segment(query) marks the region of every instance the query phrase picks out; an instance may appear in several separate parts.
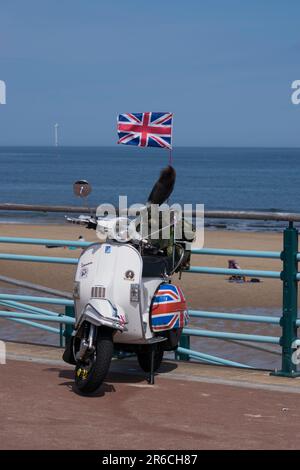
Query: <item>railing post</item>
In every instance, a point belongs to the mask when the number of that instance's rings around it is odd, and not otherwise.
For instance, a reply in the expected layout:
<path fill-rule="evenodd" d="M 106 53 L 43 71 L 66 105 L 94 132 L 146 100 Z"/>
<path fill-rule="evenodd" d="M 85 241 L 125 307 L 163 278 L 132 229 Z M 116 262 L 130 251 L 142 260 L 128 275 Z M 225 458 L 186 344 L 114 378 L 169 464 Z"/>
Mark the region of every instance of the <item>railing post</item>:
<path fill-rule="evenodd" d="M 273 372 L 272 375 L 277 375 L 287 377 L 296 377 L 300 375 L 297 371 L 297 365 L 293 362 L 292 358 L 294 350 L 293 343 L 297 338 L 297 327 L 296 323 L 297 319 L 298 295 L 298 283 L 297 279 L 298 265 L 297 257 L 298 249 L 298 230 L 293 226 L 293 222 L 289 222 L 289 227 L 284 230 L 284 240 L 283 251 L 281 254 L 281 258 L 283 262 L 283 270 L 281 273 L 281 279 L 283 282 L 283 312 L 280 320 L 280 324 L 282 328 L 282 335 L 280 339 L 280 344 L 282 348 L 282 361 L 281 370 Z"/>
<path fill-rule="evenodd" d="M 185 334 L 182 334 L 180 338 L 179 346 L 183 348 L 190 349 L 190 336 Z M 190 360 L 190 356 L 188 354 L 178 353 L 175 350 L 175 359 L 178 360 L 188 361 Z"/>
<path fill-rule="evenodd" d="M 70 337 L 71 337 L 73 330 L 73 325 L 69 324 L 66 324 L 65 327 L 64 335 L 66 339 L 66 340 Z M 70 317 L 73 318 L 75 317 L 75 310 L 73 306 L 66 306 L 65 309 L 65 315 Z"/>
<path fill-rule="evenodd" d="M 59 344 L 60 348 L 64 347 L 65 344 L 63 330 L 63 325 L 61 322 L 59 325 Z"/>

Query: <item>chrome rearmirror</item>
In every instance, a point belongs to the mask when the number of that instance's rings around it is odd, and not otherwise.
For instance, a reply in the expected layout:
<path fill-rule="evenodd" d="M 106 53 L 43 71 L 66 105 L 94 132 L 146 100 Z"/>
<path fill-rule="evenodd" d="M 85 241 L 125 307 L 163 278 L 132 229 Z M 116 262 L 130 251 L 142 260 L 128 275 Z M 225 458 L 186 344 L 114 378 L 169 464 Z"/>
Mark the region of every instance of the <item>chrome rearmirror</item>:
<path fill-rule="evenodd" d="M 73 183 L 73 191 L 76 196 L 83 198 L 87 197 L 91 192 L 92 188 L 88 181 L 84 180 L 79 180 Z"/>

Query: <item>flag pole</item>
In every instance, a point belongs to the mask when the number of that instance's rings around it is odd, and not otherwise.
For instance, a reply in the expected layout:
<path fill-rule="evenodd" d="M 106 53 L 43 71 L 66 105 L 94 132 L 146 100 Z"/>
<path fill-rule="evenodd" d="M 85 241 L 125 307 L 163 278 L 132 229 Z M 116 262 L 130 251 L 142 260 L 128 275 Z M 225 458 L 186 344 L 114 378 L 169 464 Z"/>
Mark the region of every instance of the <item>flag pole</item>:
<path fill-rule="evenodd" d="M 169 156 L 169 165 L 173 166 L 173 162 L 172 145 L 172 140 L 173 124 L 173 120 L 174 116 L 173 113 L 170 113 L 171 119 L 171 133 L 170 137 L 171 137 L 170 141 Z"/>

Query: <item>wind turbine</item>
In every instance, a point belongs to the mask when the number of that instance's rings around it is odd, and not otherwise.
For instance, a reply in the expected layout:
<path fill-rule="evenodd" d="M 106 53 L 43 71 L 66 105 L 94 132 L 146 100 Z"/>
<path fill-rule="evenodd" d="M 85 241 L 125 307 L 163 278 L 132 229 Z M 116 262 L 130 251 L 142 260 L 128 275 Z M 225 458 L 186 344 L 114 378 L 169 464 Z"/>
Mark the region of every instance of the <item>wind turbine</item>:
<path fill-rule="evenodd" d="M 58 147 L 58 128 L 59 126 L 57 122 L 54 126 L 55 140 L 55 147 Z"/>

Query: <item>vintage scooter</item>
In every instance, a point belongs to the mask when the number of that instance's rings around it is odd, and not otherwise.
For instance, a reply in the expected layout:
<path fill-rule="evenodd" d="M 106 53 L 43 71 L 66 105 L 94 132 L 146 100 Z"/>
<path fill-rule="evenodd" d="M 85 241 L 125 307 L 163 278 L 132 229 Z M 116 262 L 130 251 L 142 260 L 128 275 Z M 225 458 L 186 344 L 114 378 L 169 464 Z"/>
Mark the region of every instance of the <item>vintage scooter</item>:
<path fill-rule="evenodd" d="M 67 219 L 72 223 L 77 223 L 96 230 L 100 240 L 84 249 L 79 259 L 74 286 L 74 294 L 76 323 L 72 336 L 67 339 L 63 359 L 67 362 L 75 365 L 75 383 L 78 390 L 85 394 L 91 393 L 98 389 L 106 377 L 114 351 L 131 352 L 136 353 L 139 364 L 145 372 L 150 373 L 149 382 L 154 384 L 154 373 L 162 362 L 164 351 L 171 351 L 177 348 L 181 333 L 188 320 L 186 300 L 180 287 L 170 282 L 172 274 L 187 268 L 189 260 L 190 244 L 195 234 L 191 229 L 189 240 L 175 240 L 176 216 L 171 212 L 170 229 L 171 236 L 167 243 L 167 247 L 159 246 L 157 236 L 153 242 L 153 232 L 147 238 L 143 238 L 141 218 L 135 219 L 136 232 L 134 237 L 128 239 L 128 224 L 125 228 L 126 236 L 124 240 L 124 218 L 120 217 L 98 219 L 93 216 L 81 216 L 77 219 Z M 160 178 L 154 187 L 145 210 L 149 211 L 149 202 L 155 201 L 161 204 L 167 195 L 163 171 Z M 86 196 L 91 190 L 88 182 L 82 180 L 74 184 L 76 195 Z M 167 227 L 158 225 L 158 232 Z"/>

